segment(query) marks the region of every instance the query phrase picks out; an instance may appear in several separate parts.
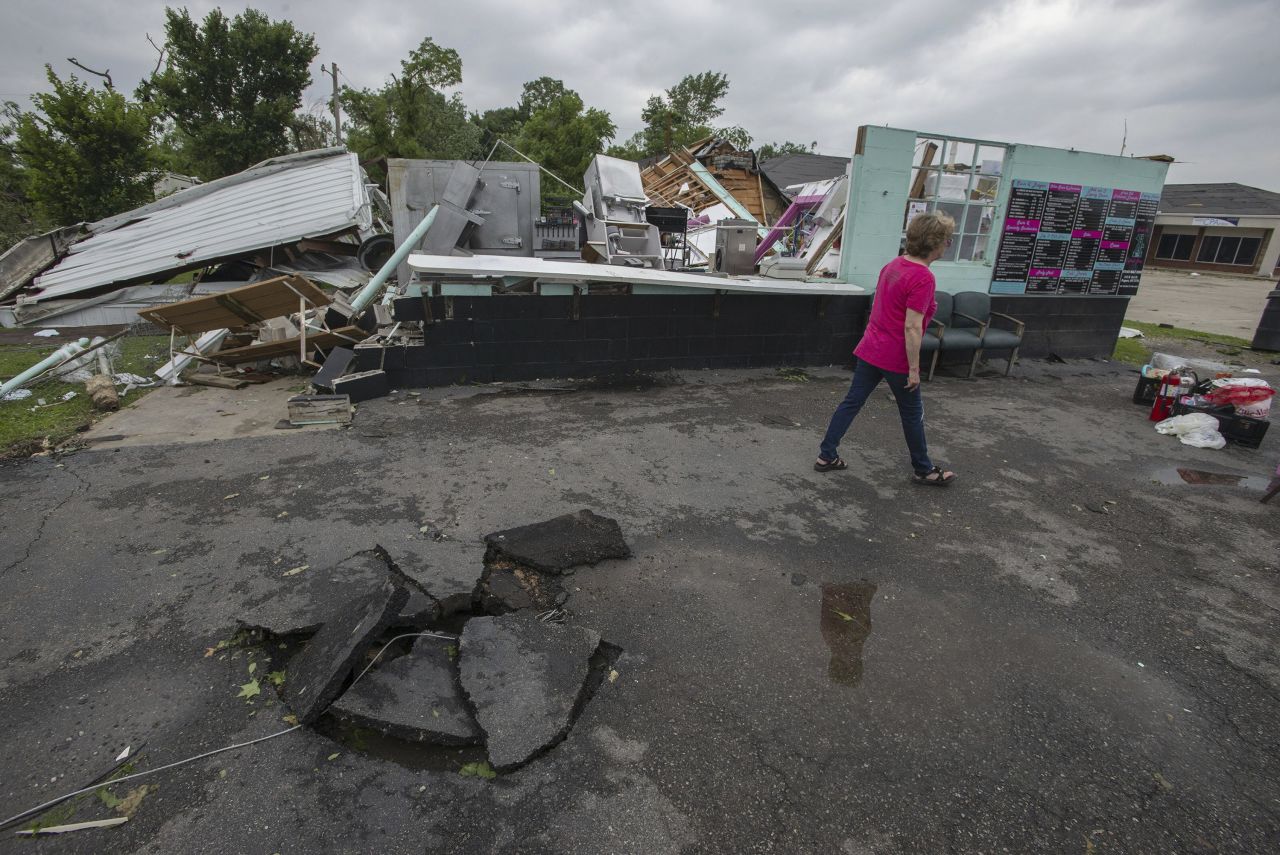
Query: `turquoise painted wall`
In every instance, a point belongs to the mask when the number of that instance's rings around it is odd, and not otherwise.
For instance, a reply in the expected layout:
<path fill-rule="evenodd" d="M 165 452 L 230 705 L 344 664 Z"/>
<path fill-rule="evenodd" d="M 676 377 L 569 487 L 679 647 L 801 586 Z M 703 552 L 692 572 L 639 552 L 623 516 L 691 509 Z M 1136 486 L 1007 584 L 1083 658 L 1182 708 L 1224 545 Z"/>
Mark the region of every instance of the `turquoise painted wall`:
<path fill-rule="evenodd" d="M 911 130 L 868 126 L 859 131 L 863 136 L 862 152 L 853 155 L 851 197 L 847 211 L 842 241 L 840 279 L 873 290 L 881 267 L 898 254 L 910 183 L 914 149 L 918 135 L 930 135 Z M 1005 159 L 987 258 L 994 258 L 1013 179 L 1024 179 L 1117 188 L 1157 194 L 1162 191 L 1169 164 L 1156 161 L 1029 145 L 1010 145 Z M 954 293 L 962 291 L 988 291 L 993 271 L 989 260 L 977 262 L 936 262 L 932 267 L 940 290 Z"/>

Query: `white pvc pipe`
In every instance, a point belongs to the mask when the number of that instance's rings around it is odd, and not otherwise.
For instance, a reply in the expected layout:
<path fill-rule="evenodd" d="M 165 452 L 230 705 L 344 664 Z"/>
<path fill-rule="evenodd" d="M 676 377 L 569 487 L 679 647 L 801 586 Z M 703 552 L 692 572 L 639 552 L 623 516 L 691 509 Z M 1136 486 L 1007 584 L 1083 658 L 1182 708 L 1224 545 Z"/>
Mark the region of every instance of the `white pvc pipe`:
<path fill-rule="evenodd" d="M 433 223 L 439 206 L 435 204 L 400 246 L 395 251 L 383 266 L 351 302 L 354 317 L 358 315 L 373 302 L 389 278 L 419 243 Z"/>
<path fill-rule="evenodd" d="M 0 399 L 8 393 L 22 387 L 26 383 L 48 370 L 70 360 L 88 348 L 90 344 L 90 338 L 82 338 L 76 341 L 68 343 L 44 359 L 10 380 L 0 385 Z"/>

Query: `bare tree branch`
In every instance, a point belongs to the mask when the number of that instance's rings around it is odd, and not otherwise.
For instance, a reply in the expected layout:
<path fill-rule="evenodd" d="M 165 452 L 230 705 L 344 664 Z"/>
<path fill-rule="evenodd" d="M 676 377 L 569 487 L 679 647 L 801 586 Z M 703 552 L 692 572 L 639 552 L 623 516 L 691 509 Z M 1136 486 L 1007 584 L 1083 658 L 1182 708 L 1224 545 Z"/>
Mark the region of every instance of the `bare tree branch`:
<path fill-rule="evenodd" d="M 158 73 L 164 61 L 166 51 L 154 42 L 151 36 L 147 32 L 146 37 L 148 41 L 158 53 L 158 57 L 156 66 L 151 75 L 153 76 Z"/>
<path fill-rule="evenodd" d="M 74 57 L 68 57 L 67 61 L 79 68 L 91 74 L 105 78 L 105 87 L 109 90 L 114 91 L 113 83 L 109 69 L 100 72 L 90 68 L 77 61 Z"/>

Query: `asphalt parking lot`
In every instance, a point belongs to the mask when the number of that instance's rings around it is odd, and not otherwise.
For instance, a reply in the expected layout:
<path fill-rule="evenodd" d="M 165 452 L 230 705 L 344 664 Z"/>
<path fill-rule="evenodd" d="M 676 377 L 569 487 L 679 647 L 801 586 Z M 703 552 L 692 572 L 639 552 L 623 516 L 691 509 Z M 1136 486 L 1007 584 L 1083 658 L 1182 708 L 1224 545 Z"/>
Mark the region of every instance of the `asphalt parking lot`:
<path fill-rule="evenodd" d="M 570 576 L 569 618 L 622 650 L 563 743 L 521 769 L 490 779 L 463 776 L 447 762 L 415 763 L 311 727 L 151 776 L 128 824 L 32 842 L 0 833 L 2 852 L 841 852 L 856 855 L 931 852 L 1273 852 L 1280 848 L 1280 662 L 1275 630 L 1280 604 L 1280 506 L 1257 501 L 1277 462 L 1278 436 L 1258 449 L 1193 450 L 1153 433 L 1143 411 L 1128 402 L 1134 375 L 1113 364 L 1021 365 L 1011 377 L 939 378 L 925 388 L 931 451 L 962 477 L 947 490 L 911 486 L 896 412 L 886 391 L 873 397 L 842 449 L 849 471 L 817 475 L 809 468 L 829 412 L 846 388 L 848 373 L 831 368 L 788 379 L 769 371 L 701 372 L 605 387 L 443 389 L 364 403 L 349 430 L 255 432 L 161 444 L 121 444 L 1 465 L 0 708 L 3 817 L 85 784 L 130 745 L 139 771 L 288 728 L 274 692 L 239 698 L 252 648 L 224 645 L 247 610 L 298 601 L 299 580 L 375 543 L 411 562 L 424 538 L 442 535 L 474 554 L 455 570 L 479 573 L 484 534 L 586 507 L 618 521 L 633 553 Z M 117 815 L 107 798 L 88 797 L 63 822 Z M 1177 469 L 1214 472 L 1220 483 L 1187 483 Z"/>

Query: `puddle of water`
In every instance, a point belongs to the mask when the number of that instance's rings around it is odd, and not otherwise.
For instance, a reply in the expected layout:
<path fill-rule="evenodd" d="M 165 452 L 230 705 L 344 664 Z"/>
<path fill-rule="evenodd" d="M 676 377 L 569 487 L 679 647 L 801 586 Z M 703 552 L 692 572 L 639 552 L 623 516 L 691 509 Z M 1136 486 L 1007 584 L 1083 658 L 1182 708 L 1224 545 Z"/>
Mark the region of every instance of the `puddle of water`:
<path fill-rule="evenodd" d="M 1153 478 L 1162 484 L 1171 485 L 1188 484 L 1202 486 L 1242 486 L 1247 489 L 1263 491 L 1267 489 L 1272 481 L 1269 477 L 1217 472 L 1181 467 L 1170 467 L 1157 470 L 1153 473 Z"/>
<path fill-rule="evenodd" d="M 828 679 L 835 684 L 856 687 L 861 683 L 863 675 L 863 646 L 872 629 L 870 609 L 877 585 L 864 580 L 851 584 L 822 584 L 820 632 L 831 653 L 828 669 Z"/>

